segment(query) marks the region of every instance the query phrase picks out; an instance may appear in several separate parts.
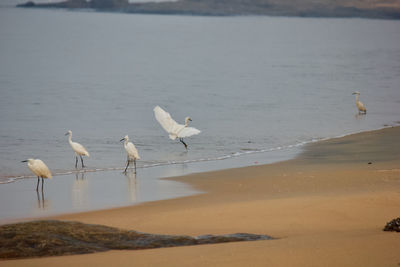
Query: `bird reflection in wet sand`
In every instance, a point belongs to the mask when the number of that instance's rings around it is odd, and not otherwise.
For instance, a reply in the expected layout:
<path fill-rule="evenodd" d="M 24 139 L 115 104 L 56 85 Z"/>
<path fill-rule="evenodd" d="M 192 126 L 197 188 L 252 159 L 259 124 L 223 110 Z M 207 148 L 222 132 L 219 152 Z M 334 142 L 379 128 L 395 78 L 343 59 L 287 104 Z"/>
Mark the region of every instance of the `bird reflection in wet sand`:
<path fill-rule="evenodd" d="M 49 201 L 45 199 L 44 195 L 44 191 L 38 192 L 40 191 L 35 192 L 37 193 L 38 207 L 38 209 L 46 210 L 48 208 L 49 202 Z"/>
<path fill-rule="evenodd" d="M 84 172 L 77 172 L 76 175 L 76 180 L 84 180 Z M 80 176 L 79 178 L 79 174 L 81 174 Z"/>
<path fill-rule="evenodd" d="M 356 121 L 357 120 L 364 120 L 365 119 L 365 115 L 366 114 L 359 113 L 355 114 Z"/>
<path fill-rule="evenodd" d="M 88 201 L 88 181 L 84 176 L 85 172 L 77 172 L 75 175 L 75 179 L 73 182 L 72 194 L 73 204 L 74 207 L 81 207 L 87 205 Z"/>
<path fill-rule="evenodd" d="M 127 178 L 128 182 L 128 187 L 130 198 L 130 199 L 132 202 L 136 202 L 137 198 L 137 187 L 136 172 L 132 171 L 127 171 L 129 172 L 124 173 Z"/>

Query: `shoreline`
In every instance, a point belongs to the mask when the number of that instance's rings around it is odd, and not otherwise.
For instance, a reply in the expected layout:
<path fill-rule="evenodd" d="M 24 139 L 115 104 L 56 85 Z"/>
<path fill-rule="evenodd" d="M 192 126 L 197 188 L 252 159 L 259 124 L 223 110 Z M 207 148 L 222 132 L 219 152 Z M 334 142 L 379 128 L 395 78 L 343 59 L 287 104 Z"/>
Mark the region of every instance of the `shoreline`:
<path fill-rule="evenodd" d="M 270 265 L 276 266 L 396 266 L 400 261 L 398 250 L 400 243 L 399 234 L 381 231 L 387 222 L 399 216 L 400 202 L 400 127 L 392 127 L 309 144 L 296 159 L 272 164 L 192 174 L 181 177 L 171 177 L 166 179 L 188 183 L 196 189 L 207 193 L 179 198 L 144 203 L 134 206 L 49 217 L 55 219 L 99 224 L 126 229 L 153 233 L 194 235 L 240 232 L 258 233 L 277 237 L 279 240 L 237 243 L 134 251 L 114 251 L 92 254 L 19 260 L 1 261 L 4 266 L 57 266 L 97 264 L 103 267 L 117 262 L 121 266 L 136 264 L 142 266 L 185 266 L 192 264 L 199 266 L 241 266 L 245 265 L 260 266 Z"/>
<path fill-rule="evenodd" d="M 198 190 L 181 178 L 189 175 L 231 170 L 241 168 L 274 164 L 295 160 L 305 152 L 309 146 L 323 142 L 327 142 L 359 134 L 365 134 L 399 126 L 385 126 L 379 129 L 354 133 L 348 133 L 335 137 L 329 137 L 300 142 L 295 144 L 256 151 L 244 151 L 212 160 L 191 160 L 183 162 L 175 162 L 141 167 L 138 174 L 129 173 L 125 175 L 121 175 L 122 168 L 75 170 L 67 170 L 59 174 L 55 174 L 55 179 L 46 182 L 46 186 L 50 187 L 50 191 L 46 189 L 43 195 L 38 194 L 37 199 L 31 196 L 35 194 L 25 195 L 36 177 L 18 179 L 12 182 L 0 184 L 0 201 L 4 203 L 8 201 L 14 203 L 12 207 L 0 206 L 0 224 L 44 218 L 50 216 L 60 216 L 67 214 L 96 211 L 140 205 L 147 202 L 160 201 L 199 194 L 208 191 L 203 188 Z M 124 194 L 124 196 L 114 197 L 109 194 L 107 202 L 102 200 L 104 196 L 101 188 L 116 188 L 115 194 Z M 164 185 L 167 193 L 157 188 L 163 181 L 171 183 Z M 129 187 L 129 192 L 120 192 L 125 187 Z M 36 208 L 31 202 L 37 202 Z M 64 187 L 69 192 L 70 196 L 66 193 Z M 90 188 L 98 188 L 91 191 Z M 19 197 L 24 194 L 23 198 Z"/>
<path fill-rule="evenodd" d="M 228 155 L 222 155 L 211 158 L 204 158 L 179 161 L 163 162 L 149 163 L 142 166 L 138 166 L 137 169 L 160 168 L 177 165 L 208 164 L 212 166 L 204 166 L 200 168 L 193 168 L 195 171 L 175 176 L 182 176 L 194 173 L 199 173 L 236 168 L 249 167 L 258 164 L 262 165 L 267 164 L 271 164 L 294 159 L 301 154 L 303 149 L 311 144 L 345 137 L 353 135 L 365 133 L 382 130 L 387 128 L 400 127 L 400 120 L 375 129 L 347 133 L 336 136 L 330 137 L 316 138 L 311 140 L 298 142 L 294 144 L 269 148 L 265 148 L 257 150 L 242 151 L 234 152 Z M 94 167 L 82 169 L 56 169 L 52 176 L 63 176 L 75 174 L 119 171 L 124 170 L 125 167 L 110 167 L 104 168 Z M 0 174 L 0 185 L 12 183 L 28 178 L 36 178 L 36 176 L 31 173 L 27 172 L 24 174 Z M 274 158 L 266 156 L 254 159 L 246 159 L 247 158 L 258 155 L 265 155 L 269 153 L 276 153 L 279 152 L 286 153 L 288 154 L 275 156 Z M 237 162 L 228 164 L 224 167 L 216 167 L 211 165 L 219 165 L 216 163 L 227 162 L 229 161 L 237 161 Z M 244 163 L 239 163 L 238 159 L 244 159 Z M 238 166 L 238 164 L 245 164 L 242 166 Z M 168 176 L 160 178 L 168 178 Z"/>

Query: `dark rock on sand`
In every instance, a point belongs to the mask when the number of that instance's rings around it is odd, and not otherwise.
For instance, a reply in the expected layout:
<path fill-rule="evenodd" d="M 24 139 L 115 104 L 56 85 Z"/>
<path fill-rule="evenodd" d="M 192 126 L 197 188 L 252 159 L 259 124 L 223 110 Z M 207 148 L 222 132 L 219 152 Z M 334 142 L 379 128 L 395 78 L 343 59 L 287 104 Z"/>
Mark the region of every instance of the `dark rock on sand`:
<path fill-rule="evenodd" d="M 155 248 L 208 244 L 231 242 L 263 240 L 269 240 L 274 238 L 265 235 L 249 234 L 243 233 L 227 235 L 206 235 L 197 237 L 151 234 L 125 230 L 99 225 L 86 224 L 78 222 L 72 222 L 49 220 L 37 221 L 4 225 L 0 226 L 0 258 L 5 259 L 34 257 L 67 255 L 91 253 L 116 249 L 129 249 L 133 250 Z"/>
<path fill-rule="evenodd" d="M 400 217 L 399 217 L 395 219 L 394 219 L 386 224 L 383 230 L 386 231 L 391 231 L 400 232 Z"/>

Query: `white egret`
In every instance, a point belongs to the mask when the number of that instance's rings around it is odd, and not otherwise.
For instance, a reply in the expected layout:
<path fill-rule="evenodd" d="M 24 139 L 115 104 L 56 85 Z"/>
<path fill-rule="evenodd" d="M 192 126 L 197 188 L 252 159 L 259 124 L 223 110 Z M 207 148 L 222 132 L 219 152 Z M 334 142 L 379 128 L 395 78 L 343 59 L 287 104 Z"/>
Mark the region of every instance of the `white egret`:
<path fill-rule="evenodd" d="M 356 95 L 356 105 L 358 109 L 360 115 L 361 112 L 362 113 L 366 114 L 367 111 L 365 106 L 360 100 L 359 102 L 359 98 L 360 92 L 357 91 L 352 94 L 355 95 Z"/>
<path fill-rule="evenodd" d="M 42 178 L 42 192 L 43 190 L 44 178 L 52 179 L 52 175 L 49 169 L 45 163 L 42 160 L 38 159 L 28 159 L 21 162 L 28 162 L 28 167 L 38 178 L 36 191 L 38 191 L 39 181 L 40 183 L 40 178 Z"/>
<path fill-rule="evenodd" d="M 154 113 L 157 120 L 164 129 L 169 135 L 170 139 L 174 140 L 178 138 L 179 138 L 179 140 L 185 147 L 187 150 L 187 145 L 183 140 L 183 138 L 188 137 L 199 134 L 201 131 L 197 129 L 192 127 L 188 127 L 189 120 L 190 121 L 192 121 L 190 117 L 186 117 L 185 120 L 185 125 L 179 124 L 174 120 L 172 118 L 169 113 L 165 111 L 157 105 L 154 109 Z"/>
<path fill-rule="evenodd" d="M 124 173 L 126 173 L 128 167 L 131 161 L 135 162 L 134 163 L 134 167 L 135 171 L 136 174 L 136 160 L 140 159 L 140 157 L 137 150 L 135 146 L 132 142 L 129 142 L 129 138 L 127 134 L 125 137 L 120 140 L 121 142 L 124 141 L 124 147 L 127 153 L 127 163 Z"/>
<path fill-rule="evenodd" d="M 82 168 L 86 167 L 84 165 L 82 156 L 85 156 L 90 157 L 89 153 L 81 144 L 72 141 L 72 131 L 70 130 L 64 135 L 69 135 L 69 143 L 74 151 L 76 156 L 76 161 L 75 168 L 77 168 L 78 158 L 78 154 L 81 160 Z"/>

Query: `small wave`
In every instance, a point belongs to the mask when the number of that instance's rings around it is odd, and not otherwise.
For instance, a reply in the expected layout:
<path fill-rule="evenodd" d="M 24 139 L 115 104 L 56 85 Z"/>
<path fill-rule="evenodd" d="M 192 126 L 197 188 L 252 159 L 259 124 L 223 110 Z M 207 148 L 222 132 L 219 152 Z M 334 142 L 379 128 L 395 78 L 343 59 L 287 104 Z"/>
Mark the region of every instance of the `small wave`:
<path fill-rule="evenodd" d="M 0 180 L 0 184 L 6 184 L 14 182 L 19 178 L 20 179 L 24 178 L 22 177 L 10 177 L 12 178 L 7 178 L 4 180 Z"/>
<path fill-rule="evenodd" d="M 233 158 L 256 154 L 268 153 L 276 151 L 288 150 L 292 149 L 299 148 L 308 144 L 332 139 L 340 138 L 359 133 L 364 132 L 379 130 L 392 127 L 399 126 L 400 122 L 396 122 L 391 125 L 385 125 L 379 129 L 364 131 L 352 132 L 332 137 L 314 138 L 307 141 L 302 141 L 284 146 L 279 146 L 271 148 L 261 149 L 257 148 L 253 149 L 240 149 L 240 151 L 234 152 L 230 154 L 213 157 L 185 160 L 177 161 L 167 161 L 163 162 L 157 161 L 141 161 L 142 166 L 138 164 L 138 169 L 143 168 L 149 168 L 165 166 L 171 165 L 186 164 L 204 162 L 210 162 L 214 161 L 227 160 Z M 58 176 L 82 173 L 96 172 L 109 171 L 121 171 L 125 169 L 125 167 L 108 167 L 104 168 L 88 168 L 76 170 L 67 170 L 55 171 L 52 176 Z M 29 178 L 33 178 L 37 176 L 31 175 L 17 175 L 15 176 L 10 176 L 0 179 L 0 184 L 7 184 L 15 182 L 19 180 Z"/>
<path fill-rule="evenodd" d="M 149 168 L 165 166 L 172 165 L 187 164 L 203 162 L 208 162 L 224 160 L 245 156 L 247 155 L 258 154 L 296 148 L 304 145 L 308 143 L 317 141 L 322 139 L 313 139 L 312 141 L 306 142 L 301 142 L 293 144 L 286 146 L 278 146 L 273 148 L 263 149 L 251 149 L 241 150 L 237 152 L 233 152 L 228 155 L 224 155 L 213 157 L 200 158 L 196 159 L 171 161 L 159 162 L 161 161 L 141 161 L 141 164 L 137 166 L 138 169 L 143 168 Z M 65 170 L 53 171 L 53 176 L 59 176 L 75 174 L 84 173 L 96 172 L 113 171 L 121 171 L 125 169 L 125 167 L 109 167 L 105 168 L 88 168 L 76 170 Z M 33 178 L 37 176 L 31 175 L 20 175 L 18 176 L 9 177 L 5 180 L 0 182 L 0 184 L 6 184 L 14 182 L 20 179 Z"/>

